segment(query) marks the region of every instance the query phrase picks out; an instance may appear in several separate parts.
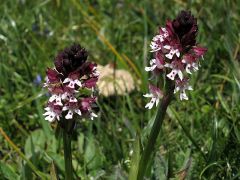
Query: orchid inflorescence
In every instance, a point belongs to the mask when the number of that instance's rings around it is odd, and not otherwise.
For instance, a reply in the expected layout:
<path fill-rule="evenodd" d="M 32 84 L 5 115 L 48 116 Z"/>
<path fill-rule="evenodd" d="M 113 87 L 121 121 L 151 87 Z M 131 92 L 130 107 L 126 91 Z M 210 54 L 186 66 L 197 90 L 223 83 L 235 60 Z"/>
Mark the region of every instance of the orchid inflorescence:
<path fill-rule="evenodd" d="M 146 71 L 152 72 L 154 76 L 158 75 L 162 73 L 166 72 L 167 76 L 170 80 L 174 81 L 175 85 L 174 93 L 180 91 L 180 100 L 188 100 L 185 90 L 193 90 L 189 83 L 189 75 L 198 70 L 200 65 L 199 60 L 206 53 L 207 49 L 198 45 L 196 42 L 196 38 L 198 29 L 197 23 L 197 19 L 192 15 L 190 11 L 181 11 L 177 17 L 174 21 L 168 20 L 166 23 L 166 27 L 159 27 L 159 33 L 152 40 L 150 46 L 151 50 L 154 54 L 154 58 L 150 62 L 150 66 L 145 68 Z M 150 93 L 143 96 L 147 97 L 151 97 L 151 101 L 144 107 L 151 109 L 154 104 L 158 105 L 159 99 L 163 97 L 163 92 L 157 87 L 153 85 L 149 85 Z"/>
<path fill-rule="evenodd" d="M 62 118 L 69 119 L 73 119 L 74 115 L 77 115 L 83 117 L 89 117 L 92 119 L 98 116 L 92 111 L 96 101 L 96 83 L 98 79 L 99 74 L 96 69 L 96 63 L 88 62 L 87 59 L 88 55 L 86 50 L 79 45 L 74 43 L 70 48 L 66 48 L 56 56 L 54 60 L 55 68 L 48 68 L 47 71 L 46 83 L 44 83 L 44 87 L 47 87 L 49 92 L 51 96 L 50 97 L 46 109 L 45 107 L 46 112 L 44 114 L 46 120 L 53 122 Z"/>

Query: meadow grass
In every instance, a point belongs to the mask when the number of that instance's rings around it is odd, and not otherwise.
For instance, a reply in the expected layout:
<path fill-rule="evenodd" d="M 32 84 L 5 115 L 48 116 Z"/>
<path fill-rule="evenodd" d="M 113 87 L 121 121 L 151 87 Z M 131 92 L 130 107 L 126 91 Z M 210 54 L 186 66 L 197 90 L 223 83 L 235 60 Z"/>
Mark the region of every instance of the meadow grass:
<path fill-rule="evenodd" d="M 240 32 L 240 1 L 234 0 L 210 1 L 198 0 L 194 1 L 136 0 L 88 1 L 68 0 L 42 1 L 14 0 L 0 3 L 0 125 L 0 177 L 4 179 L 37 179 L 37 176 L 55 179 L 64 177 L 64 164 L 62 146 L 62 142 L 58 141 L 60 134 L 55 134 L 56 128 L 45 121 L 42 115 L 48 97 L 42 86 L 45 76 L 46 67 L 52 67 L 55 54 L 60 50 L 74 42 L 78 42 L 89 51 L 89 59 L 100 64 L 113 63 L 117 68 L 129 70 L 136 80 L 142 80 L 139 89 L 125 96 L 99 97 L 98 101 L 99 109 L 99 117 L 93 121 L 87 120 L 78 124 L 72 145 L 73 153 L 73 163 L 76 179 L 127 179 L 131 168 L 139 159 L 139 154 L 149 134 L 156 110 L 147 111 L 144 107 L 147 100 L 142 95 L 147 92 L 149 74 L 143 70 L 150 60 L 149 46 L 150 40 L 158 30 L 159 25 L 164 25 L 167 18 L 174 18 L 180 10 L 189 9 L 198 19 L 199 29 L 198 42 L 209 49 L 204 59 L 201 63 L 201 68 L 193 77 L 192 84 L 195 90 L 189 93 L 189 101 L 182 102 L 176 95 L 167 112 L 160 135 L 157 141 L 156 153 L 147 172 L 148 179 L 179 179 L 183 178 L 192 179 L 240 179 Z M 36 78 L 39 74 L 42 78 L 42 82 L 37 83 Z"/>

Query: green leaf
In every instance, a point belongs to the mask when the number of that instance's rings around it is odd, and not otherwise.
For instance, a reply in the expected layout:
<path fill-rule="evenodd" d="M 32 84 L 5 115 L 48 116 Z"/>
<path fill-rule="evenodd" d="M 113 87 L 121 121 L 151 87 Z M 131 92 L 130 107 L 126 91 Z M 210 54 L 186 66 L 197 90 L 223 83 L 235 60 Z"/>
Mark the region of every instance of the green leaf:
<path fill-rule="evenodd" d="M 51 166 L 50 172 L 51 180 L 58 180 L 59 179 L 57 175 L 56 168 L 54 164 L 54 161 L 53 163 L 52 161 Z"/>
<path fill-rule="evenodd" d="M 225 102 L 222 96 L 218 90 L 217 94 L 218 98 L 220 101 L 222 106 L 226 112 L 230 114 L 231 111 L 228 105 L 227 104 L 226 100 Z"/>
<path fill-rule="evenodd" d="M 78 143 L 79 153 L 82 154 L 84 153 L 83 146 L 84 148 L 84 134 L 82 133 L 80 133 L 78 137 Z"/>
<path fill-rule="evenodd" d="M 85 148 L 84 160 L 86 164 L 88 169 L 93 170 L 95 170 L 101 167 L 102 167 L 105 157 L 99 147 L 96 143 L 96 142 L 92 136 L 90 136 L 89 140 L 88 138 L 86 149 Z"/>
<path fill-rule="evenodd" d="M 52 158 L 53 162 L 57 165 L 60 170 L 64 172 L 65 171 L 64 168 L 65 168 L 64 165 L 65 167 L 64 163 L 64 159 L 62 155 L 57 154 L 53 152 L 47 152 L 47 155 Z"/>
<path fill-rule="evenodd" d="M 10 180 L 14 180 L 18 179 L 18 175 L 16 174 L 11 166 L 2 162 L 0 162 L 0 174 L 2 174 L 5 178 Z M 3 178 L 2 176 L 1 178 Z"/>
<path fill-rule="evenodd" d="M 131 166 L 129 175 L 128 179 L 131 180 L 135 180 L 137 179 L 138 171 L 139 162 L 141 157 L 140 154 L 141 150 L 140 143 L 140 138 L 138 137 L 137 136 L 134 144 L 134 151 L 131 162 Z"/>
<path fill-rule="evenodd" d="M 56 138 L 54 137 L 56 136 L 52 136 L 48 138 L 47 143 L 47 151 L 53 152 L 57 152 L 58 144 L 58 142 Z"/>
<path fill-rule="evenodd" d="M 27 139 L 25 145 L 25 153 L 26 157 L 30 158 L 32 155 L 38 152 L 43 152 L 45 145 L 46 140 L 47 140 L 42 130 L 37 130 L 33 131 Z"/>

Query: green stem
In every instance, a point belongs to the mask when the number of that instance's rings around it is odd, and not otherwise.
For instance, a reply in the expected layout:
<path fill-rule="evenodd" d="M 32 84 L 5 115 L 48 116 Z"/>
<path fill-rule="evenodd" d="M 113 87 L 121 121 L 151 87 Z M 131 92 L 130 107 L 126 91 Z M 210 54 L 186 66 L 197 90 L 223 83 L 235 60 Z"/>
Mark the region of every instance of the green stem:
<path fill-rule="evenodd" d="M 165 95 L 162 100 L 160 105 L 158 108 L 157 114 L 153 125 L 150 134 L 149 139 L 147 143 L 147 145 L 143 152 L 142 157 L 141 157 L 138 169 L 138 175 L 137 179 L 140 180 L 142 180 L 144 177 L 146 170 L 148 166 L 148 162 L 150 159 L 152 155 L 157 138 L 160 132 L 161 127 L 166 113 L 167 108 L 171 100 L 173 95 L 173 91 L 174 87 L 172 83 L 171 82 L 167 82 L 167 86 L 168 85 L 166 89 L 167 89 Z"/>
<path fill-rule="evenodd" d="M 63 136 L 64 148 L 64 152 L 65 168 L 65 179 L 68 180 L 73 180 L 73 174 L 72 159 L 71 142 L 71 133 L 68 133 L 64 128 L 63 130 Z"/>

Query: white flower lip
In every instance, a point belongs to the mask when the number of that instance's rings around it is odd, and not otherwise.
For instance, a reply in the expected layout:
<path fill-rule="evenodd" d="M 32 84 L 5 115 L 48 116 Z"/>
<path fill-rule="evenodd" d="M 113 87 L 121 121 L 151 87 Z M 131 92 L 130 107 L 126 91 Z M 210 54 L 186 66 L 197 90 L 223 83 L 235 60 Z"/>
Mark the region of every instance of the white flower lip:
<path fill-rule="evenodd" d="M 70 78 L 66 78 L 63 82 L 64 83 L 68 83 L 69 81 L 68 87 L 73 88 L 71 89 L 75 88 L 75 85 L 76 83 L 79 87 L 83 87 L 82 86 L 81 82 L 77 79 L 74 80 Z"/>
<path fill-rule="evenodd" d="M 180 100 L 188 100 L 188 98 L 186 94 L 186 90 L 190 90 L 191 92 L 193 89 L 191 85 L 190 87 L 188 80 L 186 79 L 181 80 L 183 81 L 178 81 L 178 84 L 177 82 L 175 86 L 174 93 L 175 93 L 179 91 L 180 91 Z"/>
<path fill-rule="evenodd" d="M 54 111 L 52 108 L 48 107 L 44 109 L 47 111 L 43 114 L 45 117 L 46 115 L 45 120 L 48 120 L 49 122 L 53 122 L 56 120 L 54 119 L 60 120 L 60 115 L 59 115 L 55 112 Z"/>
<path fill-rule="evenodd" d="M 152 108 L 154 105 L 155 104 L 157 108 L 158 103 L 159 105 L 160 98 L 164 97 L 163 96 L 163 94 L 160 89 L 154 86 L 150 85 L 149 88 L 151 93 L 144 94 L 143 96 L 149 98 L 151 98 L 150 102 L 145 105 L 145 108 L 149 109 L 153 109 Z"/>

